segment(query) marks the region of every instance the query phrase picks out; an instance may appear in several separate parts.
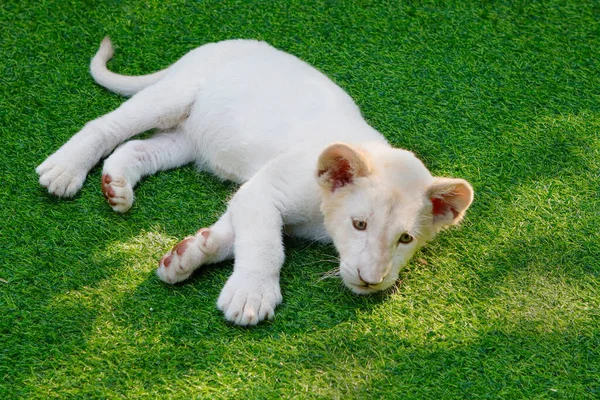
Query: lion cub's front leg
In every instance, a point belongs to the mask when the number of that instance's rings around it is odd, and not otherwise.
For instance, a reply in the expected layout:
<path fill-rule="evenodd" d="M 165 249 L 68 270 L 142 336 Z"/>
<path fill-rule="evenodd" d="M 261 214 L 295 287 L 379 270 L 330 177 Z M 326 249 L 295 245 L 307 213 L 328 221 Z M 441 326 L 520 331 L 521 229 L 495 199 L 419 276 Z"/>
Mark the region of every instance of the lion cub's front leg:
<path fill-rule="evenodd" d="M 282 216 L 270 195 L 271 185 L 259 174 L 243 185 L 230 202 L 228 209 L 234 233 L 234 249 L 235 257 L 234 270 L 220 294 L 217 304 L 227 320 L 239 325 L 254 325 L 263 320 L 273 318 L 275 309 L 282 301 L 279 279 L 280 270 L 284 260 L 284 250 L 282 240 Z"/>
<path fill-rule="evenodd" d="M 269 194 L 270 185 L 259 176 L 255 177 L 242 186 L 230 202 L 227 212 L 212 227 L 199 230 L 195 236 L 188 237 L 176 245 L 162 258 L 156 271 L 159 278 L 165 282 L 173 284 L 185 280 L 202 265 L 222 261 L 235 255 L 234 270 L 224 287 L 217 302 L 218 308 L 224 313 L 226 320 L 239 325 L 254 325 L 263 320 L 273 318 L 275 309 L 281 303 L 282 299 L 279 282 L 279 273 L 284 260 L 284 252 L 282 240 L 282 217 Z"/>

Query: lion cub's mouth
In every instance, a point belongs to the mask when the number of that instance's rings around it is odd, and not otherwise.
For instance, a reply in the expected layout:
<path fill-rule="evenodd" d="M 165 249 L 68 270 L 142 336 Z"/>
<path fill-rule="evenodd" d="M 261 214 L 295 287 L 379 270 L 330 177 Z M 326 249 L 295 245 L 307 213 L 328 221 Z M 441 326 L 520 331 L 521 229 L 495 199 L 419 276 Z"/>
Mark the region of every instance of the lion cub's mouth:
<path fill-rule="evenodd" d="M 384 282 L 376 285 L 362 284 L 349 283 L 345 282 L 346 286 L 356 294 L 361 295 L 365 295 L 372 294 L 386 289 L 390 286 Z"/>

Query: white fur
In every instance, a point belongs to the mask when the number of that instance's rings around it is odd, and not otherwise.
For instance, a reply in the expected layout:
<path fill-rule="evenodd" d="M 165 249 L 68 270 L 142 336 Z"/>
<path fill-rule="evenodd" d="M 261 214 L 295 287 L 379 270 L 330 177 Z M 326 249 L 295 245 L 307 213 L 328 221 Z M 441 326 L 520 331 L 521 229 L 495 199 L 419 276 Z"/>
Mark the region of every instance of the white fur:
<path fill-rule="evenodd" d="M 434 177 L 412 153 L 391 147 L 381 135 L 366 123 L 352 99 L 323 74 L 297 58 L 258 41 L 236 40 L 204 45 L 190 52 L 165 70 L 139 77 L 116 75 L 105 67 L 113 52 L 110 40 L 106 37 L 91 64 L 92 75 L 98 83 L 117 93 L 134 96 L 116 110 L 90 122 L 37 168 L 41 183 L 49 192 L 62 197 L 72 197 L 81 187 L 89 170 L 105 156 L 102 189 L 114 211 L 126 212 L 133 204 L 133 188 L 143 176 L 192 162 L 222 178 L 243 184 L 230 202 L 227 211 L 216 224 L 184 240 L 163 257 L 156 272 L 163 281 L 173 283 L 186 279 L 201 265 L 235 257 L 234 270 L 217 301 L 227 320 L 242 325 L 251 325 L 274 315 L 274 309 L 282 300 L 279 283 L 279 272 L 284 260 L 282 231 L 314 240 L 333 241 L 340 254 L 340 275 L 351 290 L 361 294 L 385 289 L 394 284 L 399 272 L 418 248 L 444 227 L 459 222 L 472 201 L 473 191 L 465 180 Z M 157 127 L 161 132 L 146 140 L 133 140 L 116 147 L 134 135 Z M 397 243 L 403 232 L 415 237 L 411 243 Z M 366 230 L 354 228 L 364 223 Z"/>

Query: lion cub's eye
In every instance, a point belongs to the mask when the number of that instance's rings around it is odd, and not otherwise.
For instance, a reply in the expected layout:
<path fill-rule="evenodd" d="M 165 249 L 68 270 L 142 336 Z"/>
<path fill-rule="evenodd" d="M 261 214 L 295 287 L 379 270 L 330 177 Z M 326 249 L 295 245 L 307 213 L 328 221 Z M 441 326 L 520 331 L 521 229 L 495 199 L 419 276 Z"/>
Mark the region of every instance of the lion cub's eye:
<path fill-rule="evenodd" d="M 405 232 L 399 238 L 398 243 L 407 244 L 413 241 L 414 238 L 409 234 Z"/>
<path fill-rule="evenodd" d="M 352 223 L 354 228 L 361 231 L 366 229 L 367 225 L 367 222 L 363 220 L 354 220 L 353 218 Z"/>

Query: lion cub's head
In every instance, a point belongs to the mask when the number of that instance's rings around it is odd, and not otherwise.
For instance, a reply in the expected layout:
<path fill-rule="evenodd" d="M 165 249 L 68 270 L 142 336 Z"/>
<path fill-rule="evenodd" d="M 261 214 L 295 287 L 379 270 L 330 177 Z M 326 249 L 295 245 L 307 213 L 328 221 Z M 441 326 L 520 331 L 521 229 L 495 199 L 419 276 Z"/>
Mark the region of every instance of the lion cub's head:
<path fill-rule="evenodd" d="M 323 191 L 322 211 L 327 229 L 340 255 L 340 272 L 345 284 L 356 293 L 365 294 L 385 289 L 394 284 L 400 271 L 418 249 L 445 227 L 458 223 L 473 200 L 473 189 L 466 180 L 433 177 L 424 165 L 409 151 L 382 146 L 372 147 L 367 150 L 336 142 L 323 151 L 318 160 L 317 179 Z"/>

